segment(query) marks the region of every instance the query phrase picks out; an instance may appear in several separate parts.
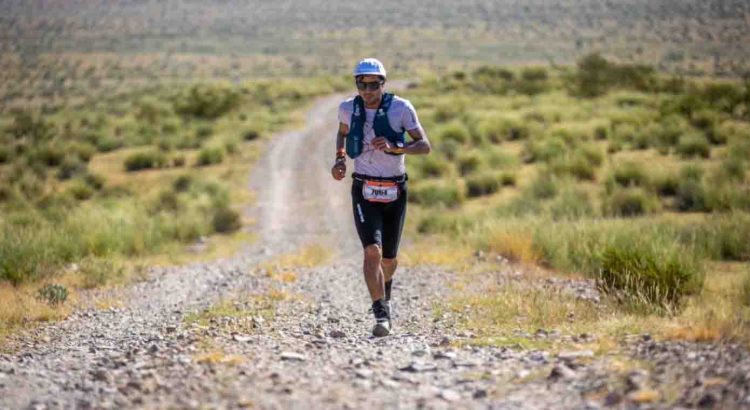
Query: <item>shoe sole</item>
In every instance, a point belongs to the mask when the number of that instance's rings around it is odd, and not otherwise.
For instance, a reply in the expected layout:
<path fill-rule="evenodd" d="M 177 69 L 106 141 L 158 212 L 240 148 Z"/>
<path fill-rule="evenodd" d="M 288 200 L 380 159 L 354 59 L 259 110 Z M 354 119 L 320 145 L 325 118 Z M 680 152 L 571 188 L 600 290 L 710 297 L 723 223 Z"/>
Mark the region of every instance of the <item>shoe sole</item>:
<path fill-rule="evenodd" d="M 390 334 L 390 330 L 386 327 L 379 324 L 376 324 L 374 327 L 372 332 L 374 336 L 378 337 L 382 337 L 386 336 Z"/>

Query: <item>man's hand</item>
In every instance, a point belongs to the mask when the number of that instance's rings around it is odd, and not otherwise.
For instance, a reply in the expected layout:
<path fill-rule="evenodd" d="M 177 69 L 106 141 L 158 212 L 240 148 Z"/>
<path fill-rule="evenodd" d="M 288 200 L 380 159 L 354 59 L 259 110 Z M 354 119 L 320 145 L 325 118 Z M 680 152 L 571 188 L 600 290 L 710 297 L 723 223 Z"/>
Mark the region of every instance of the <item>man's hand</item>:
<path fill-rule="evenodd" d="M 336 161 L 331 170 L 332 175 L 335 180 L 340 180 L 344 178 L 346 173 L 346 165 L 344 157 L 338 157 Z"/>
<path fill-rule="evenodd" d="M 381 136 L 382 137 L 377 137 L 372 140 L 371 144 L 375 149 L 386 152 L 390 152 L 394 147 L 386 138 Z"/>

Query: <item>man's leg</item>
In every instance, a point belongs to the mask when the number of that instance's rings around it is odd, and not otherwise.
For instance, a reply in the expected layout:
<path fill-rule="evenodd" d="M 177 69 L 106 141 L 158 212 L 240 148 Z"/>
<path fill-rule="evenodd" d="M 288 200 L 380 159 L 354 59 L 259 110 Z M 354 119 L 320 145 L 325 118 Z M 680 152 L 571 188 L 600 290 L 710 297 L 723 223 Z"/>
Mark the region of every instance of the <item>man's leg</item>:
<path fill-rule="evenodd" d="M 391 297 L 391 289 L 393 277 L 398 266 L 398 262 L 397 258 L 382 258 L 381 265 L 382 269 L 384 278 L 385 290 L 385 299 L 390 301 Z"/>
<path fill-rule="evenodd" d="M 364 260 L 363 269 L 366 283 L 373 302 L 384 298 L 385 294 L 384 287 L 384 271 L 381 267 L 382 256 L 380 247 L 375 243 L 364 248 Z"/>

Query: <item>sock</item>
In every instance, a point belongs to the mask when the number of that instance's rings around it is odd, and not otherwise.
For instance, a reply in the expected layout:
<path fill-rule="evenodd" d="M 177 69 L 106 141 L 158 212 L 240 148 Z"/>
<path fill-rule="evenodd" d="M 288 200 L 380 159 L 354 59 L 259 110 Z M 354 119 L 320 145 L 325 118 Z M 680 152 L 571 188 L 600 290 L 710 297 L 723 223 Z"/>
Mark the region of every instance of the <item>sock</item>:
<path fill-rule="evenodd" d="M 390 301 L 391 299 L 391 291 L 393 279 L 385 282 L 385 299 L 386 301 Z"/>

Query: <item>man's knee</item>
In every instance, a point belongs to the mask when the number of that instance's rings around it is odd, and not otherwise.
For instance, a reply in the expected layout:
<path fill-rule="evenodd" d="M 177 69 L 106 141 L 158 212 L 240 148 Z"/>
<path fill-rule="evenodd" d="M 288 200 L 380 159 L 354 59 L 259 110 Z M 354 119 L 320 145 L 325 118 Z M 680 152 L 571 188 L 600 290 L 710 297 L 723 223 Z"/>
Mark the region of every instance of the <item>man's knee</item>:
<path fill-rule="evenodd" d="M 381 262 L 384 268 L 394 268 L 397 266 L 398 262 L 396 258 L 383 258 Z"/>
<path fill-rule="evenodd" d="M 380 247 L 376 244 L 371 244 L 373 245 L 368 245 L 364 250 L 364 256 L 366 260 L 381 260 L 382 254 Z"/>

